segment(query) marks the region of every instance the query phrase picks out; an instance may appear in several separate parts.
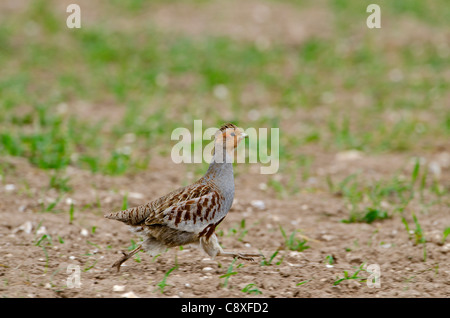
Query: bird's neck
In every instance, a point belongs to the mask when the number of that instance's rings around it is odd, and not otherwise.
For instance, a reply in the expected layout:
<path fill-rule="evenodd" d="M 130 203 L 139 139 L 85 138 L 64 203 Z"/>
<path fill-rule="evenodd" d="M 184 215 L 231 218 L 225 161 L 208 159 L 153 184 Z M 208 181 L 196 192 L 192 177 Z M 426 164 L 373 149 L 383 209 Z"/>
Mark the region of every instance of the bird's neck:
<path fill-rule="evenodd" d="M 223 180 L 227 182 L 234 182 L 233 173 L 233 167 L 231 154 L 223 148 L 223 151 L 214 151 L 214 154 L 208 169 L 204 177 L 204 178 L 208 179 L 213 178 L 213 179 L 220 178 L 219 180 Z"/>
<path fill-rule="evenodd" d="M 215 151 L 212 160 L 206 173 L 202 178 L 204 182 L 210 183 L 210 182 L 214 183 L 225 198 L 224 211 L 228 211 L 231 206 L 233 201 L 235 188 L 234 179 L 233 166 L 230 154 L 226 150 L 223 153 Z"/>

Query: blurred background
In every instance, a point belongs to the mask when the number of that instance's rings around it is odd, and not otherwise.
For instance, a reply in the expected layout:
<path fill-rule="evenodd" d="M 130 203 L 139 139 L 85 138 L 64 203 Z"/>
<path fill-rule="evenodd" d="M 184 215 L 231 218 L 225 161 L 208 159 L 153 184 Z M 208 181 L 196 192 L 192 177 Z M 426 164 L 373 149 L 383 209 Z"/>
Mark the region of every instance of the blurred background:
<path fill-rule="evenodd" d="M 310 166 L 320 161 L 320 156 L 350 150 L 371 155 L 387 153 L 426 154 L 449 151 L 450 121 L 450 8 L 446 0 L 376 1 L 381 9 L 381 29 L 369 29 L 366 24 L 368 5 L 374 1 L 226 0 L 145 1 L 141 0 L 77 1 L 81 9 L 81 29 L 69 29 L 66 25 L 68 1 L 35 0 L 31 1 L 3 0 L 0 4 L 0 155 L 26 157 L 36 168 L 61 170 L 71 166 L 107 175 L 120 175 L 146 169 L 154 157 L 168 157 L 174 142 L 169 139 L 175 127 L 193 128 L 193 120 L 202 119 L 204 129 L 231 121 L 242 127 L 280 128 L 280 173 L 295 176 L 296 180 L 287 181 L 288 192 L 296 193 L 301 181 L 308 179 Z"/>
<path fill-rule="evenodd" d="M 1 297 L 118 297 L 115 284 L 124 284 L 138 295 L 232 297 L 261 295 L 268 297 L 449 297 L 448 257 L 450 250 L 450 10 L 449 0 L 195 0 L 173 1 L 115 0 L 0 0 L 0 246 L 2 282 L 0 292 Z M 137 206 L 190 183 L 205 173 L 208 164 L 176 164 L 171 159 L 173 129 L 181 127 L 194 131 L 194 120 L 202 120 L 204 130 L 230 121 L 243 128 L 279 128 L 279 172 L 262 176 L 259 164 L 235 164 L 236 197 L 229 214 L 216 232 L 225 249 L 262 251 L 266 257 L 255 263 L 235 264 L 229 260 L 207 261 L 190 249 L 173 249 L 164 256 L 150 259 L 137 255 L 122 276 L 113 278 L 107 272 L 121 250 L 133 250 L 138 242 L 121 223 L 104 220 L 104 213 Z M 358 277 L 366 263 L 382 266 L 382 289 L 365 288 L 365 280 Z M 67 263 L 81 265 L 84 288 L 67 289 Z M 368 29 L 368 5 L 374 3 L 381 7 L 381 29 Z M 68 28 L 65 21 L 73 13 L 65 11 L 72 2 L 81 8 L 81 28 Z"/>

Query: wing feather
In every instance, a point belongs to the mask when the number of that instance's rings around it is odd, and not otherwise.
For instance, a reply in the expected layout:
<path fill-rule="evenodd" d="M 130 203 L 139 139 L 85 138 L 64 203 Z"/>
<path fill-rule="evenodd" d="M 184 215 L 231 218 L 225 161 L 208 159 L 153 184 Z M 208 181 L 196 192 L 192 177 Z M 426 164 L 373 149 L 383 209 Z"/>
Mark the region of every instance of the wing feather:
<path fill-rule="evenodd" d="M 106 218 L 118 220 L 130 225 L 138 225 L 144 222 L 151 224 L 164 224 L 164 210 L 177 206 L 182 203 L 202 196 L 210 192 L 212 188 L 204 184 L 196 184 L 198 183 L 185 187 L 179 188 L 171 192 L 166 195 L 146 204 L 120 211 L 111 213 L 105 215 Z"/>
<path fill-rule="evenodd" d="M 209 192 L 198 197 L 179 202 L 175 205 L 166 208 L 156 217 L 150 217 L 145 220 L 145 225 L 162 224 L 171 228 L 183 231 L 197 233 L 201 232 L 206 226 L 212 223 L 215 223 L 221 219 L 220 213 L 221 203 L 223 198 L 219 192 L 210 188 Z"/>

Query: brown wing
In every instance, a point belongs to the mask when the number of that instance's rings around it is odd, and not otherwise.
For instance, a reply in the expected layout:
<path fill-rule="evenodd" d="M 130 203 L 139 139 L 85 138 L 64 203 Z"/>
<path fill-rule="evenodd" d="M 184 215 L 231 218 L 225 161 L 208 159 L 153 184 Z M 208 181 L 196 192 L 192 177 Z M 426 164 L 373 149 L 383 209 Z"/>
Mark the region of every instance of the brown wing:
<path fill-rule="evenodd" d="M 203 184 L 194 184 L 187 187 L 183 187 L 175 190 L 166 195 L 146 204 L 135 207 L 125 210 L 108 214 L 104 217 L 111 219 L 121 221 L 129 225 L 137 225 L 147 220 L 153 224 L 163 224 L 165 223 L 163 211 L 174 206 L 178 206 L 180 203 L 194 199 L 203 196 L 211 191 L 211 187 Z"/>
<path fill-rule="evenodd" d="M 224 217 L 219 214 L 224 196 L 214 189 L 204 195 L 196 198 L 181 202 L 164 210 L 159 218 L 154 218 L 150 217 L 145 220 L 146 225 L 162 224 L 174 229 L 187 232 L 200 233 L 208 225 L 217 223 Z"/>

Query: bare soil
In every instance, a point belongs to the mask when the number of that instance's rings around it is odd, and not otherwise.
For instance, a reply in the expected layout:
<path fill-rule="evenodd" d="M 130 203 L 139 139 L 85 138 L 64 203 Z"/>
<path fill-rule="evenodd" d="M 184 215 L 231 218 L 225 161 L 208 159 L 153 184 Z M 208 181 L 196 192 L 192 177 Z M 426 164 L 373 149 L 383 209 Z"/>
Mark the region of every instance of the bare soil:
<path fill-rule="evenodd" d="M 448 261 L 450 244 L 441 244 L 442 228 L 450 223 L 450 216 L 446 208 L 435 204 L 425 213 L 417 214 L 427 239 L 426 250 L 427 256 L 424 262 L 422 243 L 417 245 L 411 240 L 399 216 L 370 224 L 362 223 L 345 224 L 339 221 L 348 217 L 348 208 L 342 198 L 327 191 L 302 192 L 297 196 L 284 199 L 277 197 L 271 188 L 266 189 L 260 185 L 266 181 L 264 176 L 254 173 L 247 167 L 238 168 L 236 180 L 236 200 L 230 212 L 218 229 L 220 240 L 226 250 L 255 252 L 261 251 L 267 259 L 279 248 L 279 252 L 270 266 L 262 266 L 259 258 L 253 262 L 237 260 L 232 269 L 238 273 L 231 276 L 224 287 L 225 279 L 219 277 L 227 273 L 233 259 L 219 257 L 213 261 L 199 250 L 186 247 L 182 250 L 172 249 L 155 259 L 139 252 L 140 262 L 130 259 L 118 274 L 110 267 L 131 244 L 131 240 L 139 240 L 124 224 L 103 218 L 103 213 L 121 208 L 124 193 L 128 193 L 128 206 L 135 206 L 164 194 L 192 178 L 183 165 L 175 165 L 170 161 L 155 158 L 149 170 L 135 175 L 120 177 L 109 177 L 71 168 L 67 171 L 73 191 L 66 194 L 51 212 L 43 212 L 42 201 L 45 208 L 57 198 L 57 191 L 48 189 L 50 174 L 32 166 L 24 159 L 4 158 L 1 163 L 9 168 L 0 188 L 0 256 L 0 296 L 6 297 L 284 297 L 445 297 L 450 295 L 450 270 Z M 333 176 L 346 175 L 358 170 L 373 176 L 382 176 L 402 168 L 402 163 L 408 162 L 407 157 L 392 155 L 370 159 L 337 159 L 335 155 L 329 154 L 322 157 L 314 171 L 315 176 L 333 170 Z M 380 288 L 369 288 L 365 282 L 346 280 L 334 287 L 334 282 L 348 271 L 351 276 L 363 262 L 367 264 L 379 264 L 381 273 Z M 300 252 L 286 250 L 279 226 L 289 235 L 294 229 L 300 229 L 310 248 Z M 68 265 L 79 265 L 81 286 L 72 288 L 67 286 L 71 271 L 67 271 Z M 262 294 L 241 292 L 249 284 L 253 284 Z M 168 275 L 163 292 L 157 286 L 177 263 L 177 268 Z M 260 209 L 251 205 L 252 200 L 262 200 L 266 208 Z M 240 224 L 244 218 L 247 234 L 240 239 Z M 74 219 L 70 224 L 70 199 L 75 204 Z M 326 258 L 330 254 L 334 260 L 333 266 L 326 266 Z M 37 245 L 44 234 L 51 236 L 51 245 L 45 238 Z M 390 166 L 373 164 L 388 161 L 394 163 Z M 358 276 L 367 277 L 366 271 Z M 406 173 L 409 168 L 407 163 L 404 167 Z M 29 221 L 31 229 L 25 227 Z"/>

